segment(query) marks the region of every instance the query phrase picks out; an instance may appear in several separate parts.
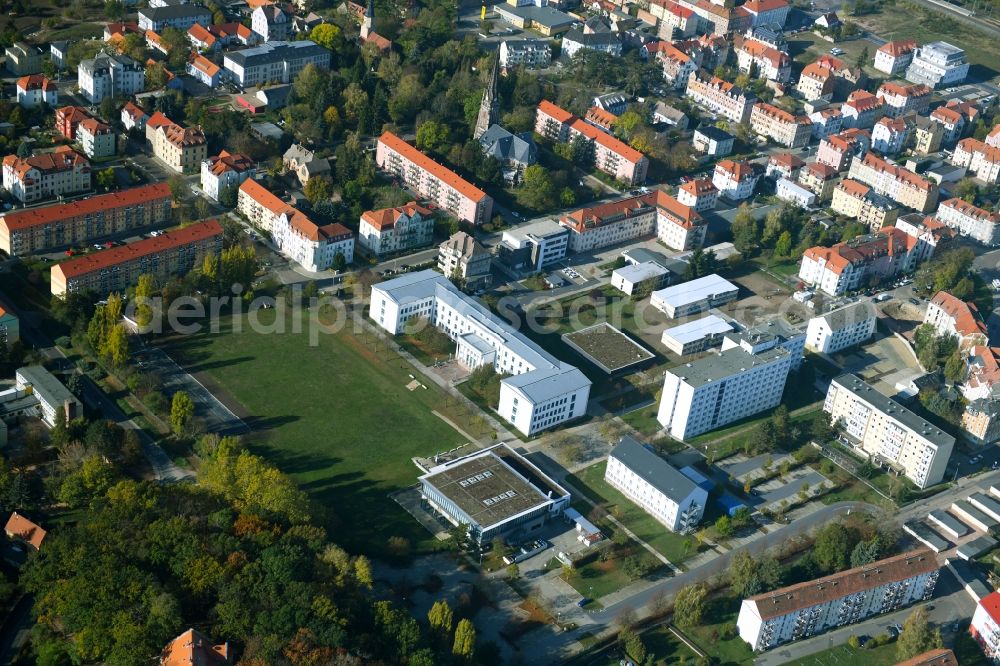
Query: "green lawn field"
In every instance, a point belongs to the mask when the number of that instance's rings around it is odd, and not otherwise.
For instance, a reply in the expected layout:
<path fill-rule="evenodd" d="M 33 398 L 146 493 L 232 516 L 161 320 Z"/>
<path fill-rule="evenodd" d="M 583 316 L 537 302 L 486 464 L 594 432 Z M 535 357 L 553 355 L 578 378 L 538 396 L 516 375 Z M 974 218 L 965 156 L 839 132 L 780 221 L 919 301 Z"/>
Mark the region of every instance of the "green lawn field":
<path fill-rule="evenodd" d="M 318 346 L 309 346 L 307 333 L 264 334 L 251 332 L 243 316 L 241 333 L 233 333 L 231 318 L 223 318 L 218 334 L 200 334 L 175 340 L 169 349 L 189 370 L 199 373 L 244 407 L 254 434 L 249 437 L 251 447 L 293 477 L 331 516 L 327 523 L 332 539 L 353 551 L 379 552 L 391 535 L 402 535 L 416 542 L 431 537 L 387 495 L 416 482 L 418 471 L 410 458 L 441 452 L 467 440 L 431 411 L 436 410 L 460 420 L 454 401 L 383 345 L 375 353 L 371 338 L 346 332 L 320 336 Z M 258 313 L 265 324 L 274 322 L 274 309 Z M 406 389 L 415 374 L 428 388 Z"/>

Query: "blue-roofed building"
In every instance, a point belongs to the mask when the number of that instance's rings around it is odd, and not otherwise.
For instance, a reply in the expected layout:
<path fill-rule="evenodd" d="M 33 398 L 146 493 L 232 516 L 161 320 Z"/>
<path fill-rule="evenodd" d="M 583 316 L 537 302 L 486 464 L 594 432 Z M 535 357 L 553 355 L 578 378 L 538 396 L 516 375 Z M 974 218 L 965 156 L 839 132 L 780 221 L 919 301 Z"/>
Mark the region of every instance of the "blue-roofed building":
<path fill-rule="evenodd" d="M 679 470 L 682 474 L 688 478 L 698 486 L 708 492 L 710 492 L 714 488 L 716 484 L 693 467 L 691 466 L 685 466 Z"/>
<path fill-rule="evenodd" d="M 456 343 L 456 360 L 470 371 L 488 364 L 499 373 L 509 375 L 501 381 L 498 413 L 524 434 L 530 436 L 585 414 L 591 382 L 580 370 L 553 357 L 506 322 L 497 317 L 473 298 L 459 291 L 445 276 L 430 269 L 407 274 L 372 287 L 370 315 L 382 328 L 395 335 L 403 331 L 407 322 L 415 318 L 425 318 Z"/>
<path fill-rule="evenodd" d="M 746 504 L 741 500 L 728 492 L 725 492 L 715 500 L 717 504 L 723 508 L 730 517 L 734 516 L 737 511 L 742 508 L 748 508 Z"/>

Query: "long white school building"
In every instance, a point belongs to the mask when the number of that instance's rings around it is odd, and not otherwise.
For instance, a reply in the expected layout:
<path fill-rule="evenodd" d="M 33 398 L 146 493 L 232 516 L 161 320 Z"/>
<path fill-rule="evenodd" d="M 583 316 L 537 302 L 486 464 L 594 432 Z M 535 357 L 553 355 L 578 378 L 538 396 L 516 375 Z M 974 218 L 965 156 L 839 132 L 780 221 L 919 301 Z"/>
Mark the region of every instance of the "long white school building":
<path fill-rule="evenodd" d="M 393 336 L 401 332 L 410 319 L 423 317 L 457 343 L 456 359 L 470 370 L 490 363 L 498 373 L 510 374 L 501 383 L 498 413 L 525 435 L 529 436 L 585 414 L 591 383 L 580 370 L 551 356 L 476 301 L 458 290 L 445 276 L 430 269 L 407 274 L 372 287 L 370 317 Z"/>

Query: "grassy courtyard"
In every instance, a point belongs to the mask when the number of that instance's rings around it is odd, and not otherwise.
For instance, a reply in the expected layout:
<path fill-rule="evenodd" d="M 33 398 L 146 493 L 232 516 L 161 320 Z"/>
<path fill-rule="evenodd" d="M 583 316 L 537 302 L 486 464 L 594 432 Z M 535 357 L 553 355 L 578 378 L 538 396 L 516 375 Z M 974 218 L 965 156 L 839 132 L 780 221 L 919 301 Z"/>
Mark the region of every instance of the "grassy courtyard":
<path fill-rule="evenodd" d="M 607 462 L 601 462 L 590 466 L 575 475 L 569 475 L 569 481 L 592 501 L 600 505 L 619 520 L 642 540 L 649 544 L 674 564 L 678 565 L 693 556 L 697 551 L 697 546 L 693 537 L 685 536 L 671 532 L 603 480 Z"/>
<path fill-rule="evenodd" d="M 309 346 L 308 333 L 257 333 L 250 331 L 246 317 L 241 318 L 242 333 L 232 332 L 232 318 L 223 318 L 219 334 L 204 333 L 175 340 L 169 349 L 188 369 L 243 407 L 254 432 L 248 439 L 253 448 L 288 473 L 331 515 L 326 525 L 337 542 L 353 550 L 379 551 L 390 536 L 398 535 L 426 543 L 430 536 L 387 495 L 415 483 L 418 472 L 410 458 L 451 449 L 466 439 L 433 412 L 446 413 L 465 428 L 469 425 L 453 401 L 432 383 L 419 376 L 426 388 L 406 389 L 415 370 L 383 344 L 373 351 L 373 338 L 345 332 L 320 336 L 318 346 Z M 275 309 L 258 312 L 263 325 L 274 323 Z"/>

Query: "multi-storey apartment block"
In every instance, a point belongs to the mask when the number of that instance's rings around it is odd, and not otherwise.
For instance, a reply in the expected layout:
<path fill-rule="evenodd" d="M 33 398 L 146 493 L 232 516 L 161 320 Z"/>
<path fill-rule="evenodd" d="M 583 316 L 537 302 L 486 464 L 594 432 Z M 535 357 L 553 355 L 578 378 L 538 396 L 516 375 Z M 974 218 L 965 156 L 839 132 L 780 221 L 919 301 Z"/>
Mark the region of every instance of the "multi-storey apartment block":
<path fill-rule="evenodd" d="M 658 190 L 647 194 L 579 209 L 561 216 L 560 224 L 569 230 L 569 250 L 573 252 L 586 252 L 607 247 L 635 239 L 654 235 L 673 250 L 689 250 L 701 246 L 705 236 L 706 224 L 695 210 L 683 204 L 662 190 Z"/>
<path fill-rule="evenodd" d="M 782 201 L 787 201 L 803 208 L 811 206 L 816 202 L 817 197 L 813 192 L 793 181 L 782 177 L 775 182 L 775 196 Z"/>
<path fill-rule="evenodd" d="M 556 359 L 473 299 L 463 294 L 444 276 L 431 269 L 407 274 L 372 287 L 370 316 L 378 325 L 393 335 L 403 332 L 409 320 L 424 318 L 458 344 L 455 357 L 462 366 L 471 371 L 486 365 L 492 366 L 497 373 L 510 375 L 501 380 L 498 413 L 522 433 L 530 436 L 585 414 L 591 383 L 577 368 Z"/>
<path fill-rule="evenodd" d="M 200 54 L 194 56 L 187 64 L 187 73 L 205 85 L 211 88 L 217 87 L 220 83 L 222 70 L 220 66 L 216 64 L 206 57 Z"/>
<path fill-rule="evenodd" d="M 500 66 L 504 68 L 511 68 L 520 66 L 530 69 L 547 67 L 551 61 L 552 55 L 552 45 L 546 40 L 526 39 L 524 40 L 505 40 L 500 43 Z"/>
<path fill-rule="evenodd" d="M 55 119 L 55 125 L 56 129 L 62 136 L 71 141 L 76 140 L 76 132 L 80 122 L 92 117 L 85 107 L 71 106 L 66 106 L 56 110 Z"/>
<path fill-rule="evenodd" d="M 809 115 L 812 125 L 813 138 L 820 139 L 839 133 L 843 126 L 843 119 L 842 114 L 839 108 L 826 108 L 814 112 Z"/>
<path fill-rule="evenodd" d="M 186 128 L 169 121 L 152 128 L 152 146 L 154 155 L 175 171 L 189 173 L 197 172 L 207 157 L 207 140 L 204 133 L 200 128 L 194 127 Z M 148 124 L 147 129 L 152 126 Z"/>
<path fill-rule="evenodd" d="M 92 59 L 81 60 L 78 67 L 78 85 L 81 92 L 92 104 L 97 104 L 107 97 L 129 97 L 145 88 L 145 68 L 141 63 L 125 55 L 111 55 L 102 53 Z"/>
<path fill-rule="evenodd" d="M 16 85 L 16 95 L 18 104 L 26 108 L 33 108 L 43 104 L 54 107 L 58 104 L 58 92 L 56 84 L 44 76 L 37 74 L 18 78 Z"/>
<path fill-rule="evenodd" d="M 440 244 L 438 255 L 438 269 L 446 276 L 458 275 L 462 278 L 469 289 L 477 289 L 491 285 L 492 253 L 483 245 L 472 236 L 459 230 L 446 241 Z"/>
<path fill-rule="evenodd" d="M 917 155 L 928 155 L 938 151 L 941 147 L 945 133 L 943 124 L 927 117 L 918 117 L 915 122 L 913 148 L 913 152 Z"/>
<path fill-rule="evenodd" d="M 271 82 L 290 83 L 306 65 L 311 64 L 320 69 L 330 69 L 331 51 L 308 40 L 290 42 L 274 41 L 255 47 L 226 53 L 223 62 L 224 75 L 243 88 Z"/>
<path fill-rule="evenodd" d="M 202 161 L 200 182 L 202 191 L 212 199 L 218 201 L 221 194 L 229 190 L 235 195 L 240 185 L 246 180 L 256 175 L 256 168 L 254 162 L 246 155 L 239 153 L 231 153 L 224 150 L 218 155 Z"/>
<path fill-rule="evenodd" d="M 956 338 L 960 349 L 966 349 L 979 345 L 985 345 L 988 341 L 988 332 L 986 323 L 974 302 L 966 302 L 944 291 L 939 291 L 930 299 L 923 323 L 931 325 L 938 336 L 951 336 Z"/>
<path fill-rule="evenodd" d="M 218 220 L 208 220 L 123 246 L 109 249 L 78 257 L 56 265 L 51 269 L 51 293 L 62 298 L 71 293 L 91 292 L 99 298 L 114 292 L 124 293 L 128 287 L 135 285 L 141 275 L 149 274 L 161 281 L 173 275 L 184 275 L 203 263 L 207 255 L 221 253 L 223 230 Z"/>
<path fill-rule="evenodd" d="M 698 65 L 696 60 L 669 42 L 664 41 L 654 43 L 647 48 L 655 55 L 655 59 L 662 66 L 664 79 L 670 83 L 674 89 L 683 89 L 687 84 L 688 76 L 697 69 Z"/>
<path fill-rule="evenodd" d="M 42 71 L 42 49 L 23 41 L 17 41 L 5 49 L 5 61 L 6 69 L 17 76 L 36 74 Z"/>
<path fill-rule="evenodd" d="M 400 178 L 404 185 L 421 196 L 431 201 L 458 219 L 478 225 L 490 221 L 494 201 L 487 194 L 442 165 L 431 159 L 409 144 L 390 132 L 386 132 L 377 140 L 376 163 L 382 169 Z"/>
<path fill-rule="evenodd" d="M 432 211 L 419 205 L 415 201 L 399 207 L 366 211 L 362 214 L 359 225 L 359 244 L 370 254 L 377 256 L 387 255 L 426 246 L 432 242 L 434 223 Z"/>
<path fill-rule="evenodd" d="M 664 459 L 627 434 L 612 450 L 608 459 L 604 480 L 672 532 L 685 533 L 692 531 L 701 520 L 708 500 L 708 492 L 669 464 Z"/>
<path fill-rule="evenodd" d="M 949 145 L 960 139 L 965 129 L 968 124 L 966 116 L 957 106 L 947 105 L 938 107 L 931 112 L 930 119 L 936 124 L 941 126 L 943 130 L 941 139 L 942 143 Z"/>
<path fill-rule="evenodd" d="M 756 100 L 752 94 L 745 92 L 740 88 L 708 73 L 703 70 L 698 70 L 689 76 L 685 95 L 696 104 L 733 122 L 740 123 L 748 122 L 754 104 Z"/>
<path fill-rule="evenodd" d="M 763 173 L 763 169 L 757 165 L 748 161 L 742 161 L 738 162 L 726 159 L 718 162 L 713 173 L 712 183 L 719 190 L 719 194 L 733 201 L 740 201 L 751 197 L 758 182 Z"/>
<path fill-rule="evenodd" d="M 718 199 L 718 190 L 709 178 L 702 178 L 689 181 L 678 187 L 676 197 L 678 202 L 695 210 L 700 213 L 708 210 L 712 210 L 716 207 Z"/>
<path fill-rule="evenodd" d="M 196 23 L 208 27 L 212 22 L 212 13 L 204 7 L 193 4 L 173 4 L 165 6 L 141 8 L 138 12 L 138 27 L 143 31 L 152 31 L 158 33 L 169 26 L 185 32 Z"/>
<path fill-rule="evenodd" d="M 833 379 L 822 408 L 830 415 L 832 421 L 841 423 L 842 435 L 859 454 L 878 459 L 903 474 L 921 488 L 926 488 L 942 482 L 954 443 L 954 438 L 892 399 L 882 394 L 853 374 L 845 374 Z"/>
<path fill-rule="evenodd" d="M 970 66 L 965 54 L 964 50 L 942 41 L 938 41 L 919 47 L 914 51 L 913 58 L 906 70 L 905 79 L 911 82 L 924 84 L 935 89 L 949 86 L 964 81 L 968 73 Z"/>
<path fill-rule="evenodd" d="M 856 623 L 869 617 L 892 611 L 932 596 L 939 574 L 939 566 L 933 552 L 924 548 L 828 576 L 743 599 L 737 623 L 740 637 L 755 651 L 768 650 L 782 644 L 812 636 L 833 628 Z"/>
<path fill-rule="evenodd" d="M 85 244 L 93 240 L 168 222 L 171 218 L 171 196 L 167 183 L 158 183 L 48 206 L 7 212 L 0 219 L 0 248 L 10 256 L 20 256 L 47 252 L 65 247 Z"/>
<path fill-rule="evenodd" d="M 1000 245 L 1000 215 L 991 211 L 977 207 L 959 198 L 951 198 L 941 203 L 935 214 L 936 219 L 953 229 L 963 236 L 967 236 L 978 242 L 991 247 Z"/>
<path fill-rule="evenodd" d="M 914 270 L 918 264 L 932 256 L 936 241 L 932 235 L 929 239 L 926 234 L 913 235 L 896 227 L 887 227 L 876 233 L 860 236 L 850 241 L 839 243 L 831 247 L 813 247 L 804 253 L 799 274 L 802 281 L 834 296 L 859 289 L 871 278 L 880 280 Z"/>
<path fill-rule="evenodd" d="M 825 138 L 820 143 L 816 155 L 817 162 L 831 166 L 838 172 L 843 171 L 849 167 L 852 159 L 867 152 L 871 145 L 871 135 L 868 131 L 855 128 L 851 128 Z"/>
<path fill-rule="evenodd" d="M 781 145 L 791 148 L 801 147 L 808 144 L 812 134 L 811 129 L 811 122 L 807 116 L 796 116 L 772 105 L 762 102 L 757 102 L 752 108 L 750 120 L 750 126 L 753 131 L 760 135 L 771 139 Z"/>
<path fill-rule="evenodd" d="M 995 184 L 1000 181 L 1000 148 L 989 145 L 972 137 L 960 140 L 954 150 L 951 162 L 956 165 L 965 167 L 978 178 L 990 184 Z"/>
<path fill-rule="evenodd" d="M 262 42 L 283 41 L 291 38 L 291 17 L 277 5 L 269 4 L 256 7 L 251 14 L 251 28 L 254 33 Z"/>
<path fill-rule="evenodd" d="M 830 209 L 845 216 L 854 218 L 866 225 L 873 231 L 877 231 L 887 226 L 891 226 L 899 216 L 900 209 L 897 204 L 885 197 L 874 192 L 867 186 L 857 181 L 845 179 L 835 187 Z"/>
<path fill-rule="evenodd" d="M 889 162 L 869 152 L 861 159 L 853 160 L 849 172 L 849 177 L 866 184 L 878 193 L 888 197 L 903 205 L 925 213 L 932 211 L 937 205 L 939 190 L 937 185 L 913 172 Z"/>
<path fill-rule="evenodd" d="M 681 440 L 693 437 L 777 406 L 780 402 L 787 377 L 792 365 L 792 354 L 775 340 L 755 345 L 753 340 L 746 339 L 739 345 L 681 366 L 667 370 L 658 411 L 657 420 L 672 437 Z"/>
<path fill-rule="evenodd" d="M 911 117 L 903 117 L 891 118 L 887 116 L 879 120 L 874 127 L 871 134 L 872 138 L 871 149 L 886 156 L 901 153 L 914 132 L 915 124 Z"/>
<path fill-rule="evenodd" d="M 916 40 L 908 39 L 887 42 L 877 50 L 874 60 L 874 68 L 891 75 L 898 75 L 905 71 L 912 61 L 914 52 L 918 46 Z"/>
<path fill-rule="evenodd" d="M 588 143 L 595 168 L 617 179 L 632 185 L 644 182 L 647 174 L 649 161 L 643 154 L 598 128 L 544 100 L 539 103 L 536 115 L 536 131 L 552 141 L 562 143 L 581 137 Z"/>
<path fill-rule="evenodd" d="M 841 107 L 841 111 L 843 119 L 843 127 L 848 128 L 871 129 L 884 112 L 884 104 L 878 97 L 864 90 L 854 90 Z"/>
<path fill-rule="evenodd" d="M 890 117 L 896 118 L 912 112 L 918 114 L 924 114 L 928 109 L 933 90 L 926 85 L 920 84 L 901 85 L 893 82 L 886 82 L 881 85 L 876 92 L 876 96 L 884 103 L 885 114 Z"/>
<path fill-rule="evenodd" d="M 874 335 L 876 329 L 877 313 L 873 305 L 866 300 L 839 308 L 810 319 L 807 326 L 805 347 L 815 352 L 831 354 L 867 341 Z"/>
<path fill-rule="evenodd" d="M 818 162 L 808 164 L 800 170 L 798 181 L 801 185 L 815 194 L 820 202 L 829 201 L 833 195 L 834 189 L 838 181 L 838 171 L 831 166 Z"/>
<path fill-rule="evenodd" d="M 995 664 L 1000 658 L 1000 592 L 993 591 L 978 601 L 970 627 L 970 633 L 989 661 Z"/>
<path fill-rule="evenodd" d="M 248 221 L 267 234 L 273 234 L 279 217 L 293 208 L 276 196 L 253 179 L 247 179 L 239 187 L 237 198 L 237 211 L 243 215 Z"/>
<path fill-rule="evenodd" d="M 80 146 L 82 152 L 89 158 L 93 159 L 113 156 L 116 152 L 116 135 L 111 127 L 93 118 L 88 118 L 79 123 L 76 134 L 76 139 Z"/>
<path fill-rule="evenodd" d="M 67 146 L 59 146 L 52 152 L 25 158 L 9 155 L 3 159 L 3 185 L 6 190 L 23 203 L 33 203 L 46 198 L 86 191 L 91 188 L 90 164 L 87 159 Z"/>
<path fill-rule="evenodd" d="M 299 210 L 291 208 L 277 218 L 272 238 L 280 253 L 312 272 L 321 272 L 353 261 L 355 243 L 354 234 L 344 225 L 337 223 L 319 225 Z"/>
<path fill-rule="evenodd" d="M 733 39 L 733 48 L 737 56 L 738 67 L 741 72 L 748 73 L 755 72 L 757 77 L 783 83 L 789 82 L 791 78 L 791 57 L 786 53 L 760 40 L 736 35 Z"/>
<path fill-rule="evenodd" d="M 805 162 L 795 155 L 790 152 L 784 153 L 774 153 L 769 157 L 765 172 L 766 177 L 778 179 L 785 178 L 793 181 L 796 179 L 801 168 L 805 166 Z"/>
<path fill-rule="evenodd" d="M 829 99 L 833 95 L 835 83 L 835 72 L 818 61 L 805 66 L 795 87 L 807 102 L 825 98 Z"/>

